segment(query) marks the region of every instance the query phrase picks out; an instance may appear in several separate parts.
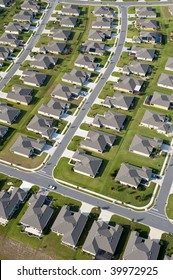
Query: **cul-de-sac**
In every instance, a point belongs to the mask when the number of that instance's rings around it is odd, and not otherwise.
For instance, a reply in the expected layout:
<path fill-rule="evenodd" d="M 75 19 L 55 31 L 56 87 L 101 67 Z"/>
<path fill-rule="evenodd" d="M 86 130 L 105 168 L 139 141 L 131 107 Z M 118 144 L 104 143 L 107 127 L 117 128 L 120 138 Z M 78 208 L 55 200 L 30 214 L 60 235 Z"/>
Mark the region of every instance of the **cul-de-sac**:
<path fill-rule="evenodd" d="M 169 0 L 101 0 L 0 0 L 0 230 L 1 260 L 124 260 L 173 260 L 173 2 Z"/>

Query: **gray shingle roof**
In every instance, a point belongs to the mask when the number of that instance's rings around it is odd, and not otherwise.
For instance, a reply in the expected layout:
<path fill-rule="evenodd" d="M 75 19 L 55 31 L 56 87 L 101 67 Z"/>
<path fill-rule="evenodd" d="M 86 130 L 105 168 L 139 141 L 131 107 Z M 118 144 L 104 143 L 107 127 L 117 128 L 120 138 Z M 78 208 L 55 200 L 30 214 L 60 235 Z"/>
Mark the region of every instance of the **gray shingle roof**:
<path fill-rule="evenodd" d="M 164 109 L 169 109 L 171 105 L 172 107 L 173 103 L 173 94 L 165 94 L 157 92 L 154 92 L 154 93 L 150 101 L 150 105 L 157 106 L 161 106 L 166 108 Z"/>
<path fill-rule="evenodd" d="M 94 221 L 86 239 L 82 248 L 85 252 L 86 251 L 95 256 L 99 254 L 102 251 L 109 253 L 112 255 L 114 254 L 121 236 L 123 230 L 121 226 L 117 225 L 114 227 L 111 226 L 102 221 Z"/>
<path fill-rule="evenodd" d="M 64 16 L 60 19 L 60 25 L 63 27 L 73 27 L 71 28 L 75 27 L 75 26 L 77 22 L 77 18 L 76 17 L 72 17 Z"/>
<path fill-rule="evenodd" d="M 155 51 L 156 53 L 155 49 L 150 49 L 142 48 L 139 46 L 132 46 L 130 53 L 134 53 L 136 55 L 137 59 L 144 60 L 152 61 L 153 60 L 155 56 Z"/>
<path fill-rule="evenodd" d="M 65 100 L 68 100 L 71 99 L 74 95 L 75 97 L 79 95 L 81 91 L 81 88 L 77 88 L 75 87 L 63 85 L 62 84 L 58 84 L 51 93 L 51 96 L 54 97 Z"/>
<path fill-rule="evenodd" d="M 50 42 L 49 41 L 48 45 L 44 45 L 40 47 L 40 52 L 46 53 L 61 54 L 65 51 L 66 47 L 66 43 L 60 42 L 52 42 L 54 41 Z"/>
<path fill-rule="evenodd" d="M 33 12 L 29 11 L 25 11 L 21 10 L 21 11 L 13 16 L 13 20 L 16 21 L 24 21 L 29 22 L 31 21 L 33 16 Z"/>
<path fill-rule="evenodd" d="M 155 32 L 140 32 L 140 35 L 136 36 L 133 37 L 133 42 L 140 43 L 150 43 L 154 44 L 157 43 L 161 43 L 162 35 L 161 33 Z"/>
<path fill-rule="evenodd" d="M 138 232 L 132 231 L 125 250 L 123 257 L 126 260 L 157 260 L 160 249 L 160 245 L 154 241 L 149 239 L 145 239 L 141 237 L 140 237 Z"/>
<path fill-rule="evenodd" d="M 0 7 L 5 7 L 10 6 L 11 0 L 0 0 Z"/>
<path fill-rule="evenodd" d="M 50 115 L 56 119 L 58 119 L 66 112 L 70 105 L 70 103 L 65 103 L 67 102 L 60 101 L 53 99 L 52 99 L 47 103 L 49 104 L 42 104 L 38 110 L 39 113 L 42 114 Z"/>
<path fill-rule="evenodd" d="M 105 44 L 103 43 L 97 42 L 87 41 L 84 43 L 82 43 L 81 48 L 82 51 L 86 53 L 96 54 L 99 55 L 103 55 L 103 54 L 105 50 Z"/>
<path fill-rule="evenodd" d="M 30 10 L 35 13 L 37 13 L 39 9 L 39 6 L 33 1 L 32 1 L 28 0 L 30 1 L 26 0 L 22 3 L 21 8 L 23 10 Z"/>
<path fill-rule="evenodd" d="M 112 20 L 110 18 L 98 17 L 97 17 L 95 21 L 92 22 L 92 28 L 106 28 L 110 29 L 112 26 Z"/>
<path fill-rule="evenodd" d="M 85 82 L 90 76 L 90 73 L 82 70 L 73 69 L 71 72 L 67 73 L 64 74 L 62 78 L 62 80 L 70 83 L 75 84 L 82 86 Z"/>
<path fill-rule="evenodd" d="M 80 8 L 76 5 L 71 5 L 63 4 L 62 10 L 58 12 L 62 14 L 72 15 L 79 16 L 80 14 Z"/>
<path fill-rule="evenodd" d="M 120 77 L 118 82 L 114 84 L 114 89 L 118 89 L 131 92 L 133 93 L 134 92 L 138 92 L 140 91 L 142 86 L 144 82 L 143 80 L 127 76 L 123 76 L 121 77 Z"/>
<path fill-rule="evenodd" d="M 105 31 L 90 29 L 88 37 L 89 40 L 98 41 L 103 41 L 107 39 L 111 39 L 112 35 L 112 32 L 109 30 L 105 30 Z"/>
<path fill-rule="evenodd" d="M 6 98 L 8 100 L 20 103 L 25 103 L 26 105 L 30 103 L 32 99 L 32 94 L 33 90 L 29 88 L 15 84 L 12 87 L 12 91 L 8 92 Z"/>
<path fill-rule="evenodd" d="M 50 35 L 52 36 L 54 40 L 68 40 L 71 34 L 71 31 L 69 30 L 63 30 L 56 28 L 52 28 L 50 31 Z"/>
<path fill-rule="evenodd" d="M 143 18 L 148 17 L 154 17 L 154 18 L 156 17 L 156 13 L 153 9 L 152 7 L 138 7 L 140 8 L 136 8 L 136 15 L 137 13 L 138 17 L 142 17 L 140 18 L 145 17 Z"/>
<path fill-rule="evenodd" d="M 103 105 L 109 107 L 109 108 L 113 107 L 122 109 L 123 110 L 129 110 L 129 109 L 131 106 L 134 99 L 134 97 L 129 95 L 124 94 L 117 92 L 112 96 L 114 97 L 106 96 L 106 97 L 104 101 L 103 100 Z"/>
<path fill-rule="evenodd" d="M 95 125 L 101 127 L 106 127 L 114 129 L 120 131 L 123 127 L 124 123 L 126 119 L 126 115 L 119 114 L 111 111 L 106 111 L 103 116 L 98 114 L 95 117 L 93 121 L 93 125 Z"/>
<path fill-rule="evenodd" d="M 88 56 L 81 54 L 80 53 L 76 60 L 74 64 L 76 66 L 84 68 L 90 71 L 95 71 L 98 65 L 99 64 L 95 62 L 95 58 L 92 56 Z"/>
<path fill-rule="evenodd" d="M 160 76 L 160 77 L 157 84 L 159 86 L 171 89 L 173 89 L 173 75 L 169 75 L 169 74 L 162 73 Z"/>
<path fill-rule="evenodd" d="M 27 129 L 33 131 L 42 135 L 42 137 L 49 138 L 51 138 L 53 133 L 55 132 L 55 130 L 54 125 L 53 127 L 54 121 L 52 119 L 37 115 L 35 115 L 32 120 L 31 120 L 27 126 Z"/>
<path fill-rule="evenodd" d="M 0 47 L 0 60 L 4 60 L 7 59 L 10 53 L 11 52 L 9 48 L 1 46 Z"/>
<path fill-rule="evenodd" d="M 133 74 L 142 76 L 146 76 L 151 69 L 150 65 L 142 63 L 140 63 L 136 61 L 132 61 L 132 62 L 128 64 L 130 65 L 125 65 L 123 68 L 123 73 L 129 75 L 129 74 Z"/>
<path fill-rule="evenodd" d="M 56 65 L 58 61 L 58 58 L 56 57 L 51 56 L 47 56 L 39 54 L 38 54 L 33 58 L 35 59 L 31 61 L 30 64 L 31 67 L 40 68 L 47 69 L 51 68 L 51 67 Z"/>
<path fill-rule="evenodd" d="M 8 131 L 8 127 L 1 125 L 0 126 L 0 139 L 2 139 Z"/>
<path fill-rule="evenodd" d="M 170 70 L 173 71 L 173 57 L 169 57 L 166 63 L 165 68 L 166 70 Z"/>
<path fill-rule="evenodd" d="M 0 38 L 0 43 L 6 45 L 13 46 L 11 47 L 16 47 L 20 44 L 19 43 L 18 35 L 6 33 L 4 33 Z"/>
<path fill-rule="evenodd" d="M 112 17 L 116 16 L 114 14 L 113 8 L 112 10 L 110 7 L 101 6 L 98 6 L 94 7 L 93 15 L 94 14 L 96 16 L 103 16 L 108 17 Z"/>
<path fill-rule="evenodd" d="M 22 75 L 22 79 L 24 83 L 30 85 L 34 86 L 39 87 L 43 85 L 47 77 L 47 75 L 45 74 L 30 70 L 24 70 Z"/>
<path fill-rule="evenodd" d="M 159 25 L 157 21 L 155 20 L 144 19 L 138 18 L 140 19 L 137 19 L 135 23 L 138 28 L 138 26 L 142 29 L 159 29 Z"/>
<path fill-rule="evenodd" d="M 20 110 L 10 106 L 4 103 L 0 103 L 0 121 L 2 122 L 9 123 L 9 124 L 13 123 L 20 113 Z"/>

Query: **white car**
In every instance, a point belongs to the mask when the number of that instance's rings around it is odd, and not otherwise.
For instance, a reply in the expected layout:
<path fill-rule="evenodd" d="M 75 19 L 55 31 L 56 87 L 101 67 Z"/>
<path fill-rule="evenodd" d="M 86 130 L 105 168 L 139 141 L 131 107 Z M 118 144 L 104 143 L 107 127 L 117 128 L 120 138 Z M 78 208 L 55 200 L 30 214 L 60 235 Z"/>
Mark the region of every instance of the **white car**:
<path fill-rule="evenodd" d="M 50 185 L 49 184 L 48 188 L 54 190 L 56 189 L 56 186 Z"/>

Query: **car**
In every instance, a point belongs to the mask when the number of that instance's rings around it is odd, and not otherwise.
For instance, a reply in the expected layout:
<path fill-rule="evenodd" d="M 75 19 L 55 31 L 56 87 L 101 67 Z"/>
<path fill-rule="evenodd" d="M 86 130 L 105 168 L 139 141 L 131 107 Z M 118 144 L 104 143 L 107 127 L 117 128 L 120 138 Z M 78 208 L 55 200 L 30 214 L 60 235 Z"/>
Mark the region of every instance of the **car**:
<path fill-rule="evenodd" d="M 48 188 L 54 190 L 56 189 L 56 186 L 50 185 L 49 184 Z"/>

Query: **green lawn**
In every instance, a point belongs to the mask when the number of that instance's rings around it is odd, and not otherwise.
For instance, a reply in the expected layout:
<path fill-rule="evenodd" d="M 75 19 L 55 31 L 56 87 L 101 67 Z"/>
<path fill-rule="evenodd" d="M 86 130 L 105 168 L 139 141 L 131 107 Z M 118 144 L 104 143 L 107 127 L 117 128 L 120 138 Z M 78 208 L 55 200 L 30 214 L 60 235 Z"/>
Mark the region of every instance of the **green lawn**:
<path fill-rule="evenodd" d="M 167 233 L 163 233 L 161 237 L 160 243 L 161 247 L 160 253 L 159 255 L 159 259 L 163 259 L 164 258 L 164 254 L 165 255 L 171 256 L 173 253 L 173 235 Z"/>
<path fill-rule="evenodd" d="M 19 187 L 22 183 L 22 181 L 18 179 L 11 177 L 8 176 L 0 173 L 0 190 L 8 190 L 10 186 Z"/>
<path fill-rule="evenodd" d="M 168 218 L 173 220 L 173 194 L 170 194 L 166 208 L 166 211 Z"/>

